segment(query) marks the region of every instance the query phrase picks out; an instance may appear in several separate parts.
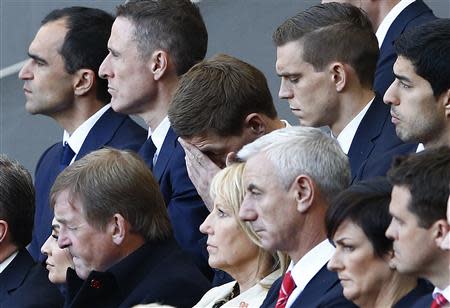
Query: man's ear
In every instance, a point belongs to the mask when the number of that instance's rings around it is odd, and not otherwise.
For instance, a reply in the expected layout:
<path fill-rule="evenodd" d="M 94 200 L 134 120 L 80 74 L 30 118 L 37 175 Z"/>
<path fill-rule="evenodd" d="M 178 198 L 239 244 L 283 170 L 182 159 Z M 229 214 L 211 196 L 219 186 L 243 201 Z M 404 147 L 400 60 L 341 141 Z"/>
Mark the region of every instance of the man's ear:
<path fill-rule="evenodd" d="M 444 108 L 445 112 L 445 116 L 450 120 L 450 89 L 447 90 L 447 91 L 442 94 L 442 101 Z"/>
<path fill-rule="evenodd" d="M 154 80 L 160 80 L 164 75 L 168 68 L 168 65 L 169 57 L 168 53 L 162 50 L 155 50 L 152 54 L 150 61 L 150 68 L 153 75 Z"/>
<path fill-rule="evenodd" d="M 115 213 L 108 227 L 112 237 L 113 242 L 117 245 L 118 245 L 122 244 L 125 238 L 127 231 L 128 226 L 127 222 L 121 214 Z"/>
<path fill-rule="evenodd" d="M 312 206 L 314 199 L 315 190 L 316 188 L 313 181 L 309 176 L 305 175 L 299 175 L 292 184 L 291 189 L 293 189 L 293 194 L 294 192 L 297 205 L 297 209 L 300 213 L 304 213 L 308 211 L 308 209 Z"/>
<path fill-rule="evenodd" d="M 4 220 L 0 220 L 0 243 L 2 243 L 5 239 L 7 235 L 9 228 L 8 223 Z"/>
<path fill-rule="evenodd" d="M 439 219 L 439 220 L 435 222 L 432 226 L 433 230 L 433 236 L 437 245 L 440 247 L 446 236 L 449 231 L 450 233 L 450 227 L 446 219 Z"/>
<path fill-rule="evenodd" d="M 78 96 L 82 96 L 85 95 L 90 91 L 94 84 L 96 76 L 96 74 L 94 71 L 87 69 L 79 69 L 75 74 L 74 94 Z"/>
<path fill-rule="evenodd" d="M 244 127 L 254 138 L 251 139 L 255 139 L 264 135 L 267 133 L 267 129 L 266 124 L 261 114 L 257 113 L 252 113 L 248 115 L 247 115 L 245 119 Z"/>
<path fill-rule="evenodd" d="M 330 78 L 331 76 L 332 81 L 335 86 L 337 92 L 342 92 L 343 90 L 346 86 L 348 82 L 348 73 L 346 68 L 344 64 L 340 62 L 334 62 L 329 65 Z"/>

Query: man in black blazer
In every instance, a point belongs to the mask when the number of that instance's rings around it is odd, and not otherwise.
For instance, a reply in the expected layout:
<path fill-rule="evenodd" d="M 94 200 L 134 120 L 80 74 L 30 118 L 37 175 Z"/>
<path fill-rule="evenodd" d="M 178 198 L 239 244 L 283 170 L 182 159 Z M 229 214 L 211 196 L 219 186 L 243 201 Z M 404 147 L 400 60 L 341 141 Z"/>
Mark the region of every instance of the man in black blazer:
<path fill-rule="evenodd" d="M 205 273 L 212 274 L 203 253 L 206 248 L 200 241 L 204 236 L 199 230 L 200 225 L 208 215 L 208 211 L 187 174 L 184 150 L 177 140 L 178 136 L 174 133 L 167 115 L 169 106 L 180 77 L 192 66 L 203 59 L 206 53 L 208 37 L 206 27 L 198 7 L 189 0 L 157 0 L 155 1 L 130 1 L 117 7 L 116 18 L 113 25 L 108 45 L 110 52 L 103 61 L 99 71 L 101 77 L 107 79 L 112 99 L 112 107 L 115 111 L 139 116 L 144 120 L 149 129 L 148 139 L 138 152 L 157 178 L 167 206 L 167 210 L 174 230 L 174 235 L 181 248 L 190 254 Z"/>
<path fill-rule="evenodd" d="M 98 77 L 98 69 L 107 51 L 107 42 L 113 20 L 111 15 L 99 9 L 76 7 L 70 7 L 52 11 L 43 20 L 40 28 L 29 47 L 28 53 L 30 58 L 18 75 L 24 82 L 24 90 L 26 98 L 26 110 L 32 114 L 41 114 L 53 118 L 64 130 L 63 140 L 48 148 L 42 155 L 37 165 L 35 174 L 36 198 L 36 210 L 33 237 L 29 250 L 34 259 L 42 261 L 45 257 L 39 250 L 50 234 L 53 213 L 49 206 L 49 193 L 56 176 L 68 165 L 92 151 L 107 146 L 131 149 L 137 151 L 145 140 L 146 131 L 127 116 L 116 113 L 109 106 L 110 97 L 106 82 Z"/>
<path fill-rule="evenodd" d="M 0 307 L 4 308 L 35 307 L 62 307 L 63 298 L 56 286 L 50 283 L 46 269 L 40 264 L 35 263 L 25 247 L 31 240 L 35 202 L 34 197 L 35 193 L 31 177 L 27 170 L 17 163 L 8 159 L 4 156 L 0 156 Z"/>
<path fill-rule="evenodd" d="M 255 232 L 259 235 L 262 246 L 269 251 L 281 251 L 287 254 L 292 260 L 285 276 L 275 281 L 262 305 L 262 307 L 332 307 L 355 307 L 343 295 L 337 274 L 327 269 L 327 264 L 335 249 L 326 238 L 325 223 L 325 212 L 333 197 L 348 186 L 350 182 L 350 172 L 348 160 L 336 141 L 316 128 L 298 127 L 291 127 L 274 131 L 243 147 L 238 153 L 238 158 L 246 162 L 243 178 L 246 193 L 239 214 L 241 219 L 250 223 Z"/>
<path fill-rule="evenodd" d="M 314 6 L 286 20 L 273 34 L 273 39 L 277 48 L 276 70 L 281 79 L 279 98 L 287 99 L 292 111 L 299 119 L 301 125 L 314 127 L 329 126 L 332 135 L 337 139 L 343 150 L 349 157 L 353 181 L 357 178 L 358 171 L 363 163 L 367 160 L 365 169 L 358 179 L 363 179 L 386 174 L 393 156 L 400 153 L 409 152 L 414 149 L 414 145 L 405 146 L 395 133 L 394 127 L 390 121 L 389 110 L 382 102 L 382 97 L 372 90 L 376 65 L 379 54 L 378 44 L 369 19 L 360 9 L 350 4 L 334 3 L 327 3 Z"/>
<path fill-rule="evenodd" d="M 155 179 L 143 160 L 132 152 L 106 148 L 90 153 L 67 168 L 58 176 L 51 191 L 51 205 L 54 209 L 55 219 L 61 225 L 57 244 L 62 248 L 68 248 L 73 258 L 75 269 L 68 269 L 66 307 L 130 307 L 137 304 L 157 302 L 178 307 L 192 307 L 209 288 L 209 282 L 201 273 L 189 256 L 181 251 L 173 238 L 172 229 L 162 195 Z"/>

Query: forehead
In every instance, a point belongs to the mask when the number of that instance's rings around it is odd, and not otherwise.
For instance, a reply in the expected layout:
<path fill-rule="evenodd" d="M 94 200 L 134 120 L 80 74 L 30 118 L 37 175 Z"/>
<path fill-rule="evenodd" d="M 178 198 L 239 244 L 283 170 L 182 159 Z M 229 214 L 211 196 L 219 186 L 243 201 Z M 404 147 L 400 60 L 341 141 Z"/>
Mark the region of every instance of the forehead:
<path fill-rule="evenodd" d="M 394 185 L 391 194 L 390 211 L 394 214 L 402 214 L 400 213 L 406 214 L 405 211 L 409 212 L 407 208 L 411 200 L 411 194 L 409 188 L 403 185 L 402 186 L 396 185 Z"/>
<path fill-rule="evenodd" d="M 285 44 L 277 47 L 277 52 L 276 69 L 279 74 L 285 73 L 289 73 L 290 71 L 295 70 L 299 67 L 306 64 L 303 60 L 303 44 L 296 40 L 297 41 L 292 41 Z"/>
<path fill-rule="evenodd" d="M 108 47 L 116 47 L 117 44 L 119 48 L 120 47 L 131 46 L 137 47 L 137 44 L 134 38 L 135 38 L 135 34 L 136 28 L 134 23 L 130 20 L 124 17 L 117 17 L 114 22 L 112 26 L 111 33 L 108 43 L 108 45 L 114 45 Z"/>
<path fill-rule="evenodd" d="M 206 133 L 201 135 L 192 137 L 193 138 L 187 138 L 188 142 L 194 145 L 202 151 L 216 149 L 225 149 L 239 142 L 243 137 L 237 136 L 233 136 L 225 137 L 219 136 L 213 133 Z"/>
<path fill-rule="evenodd" d="M 337 229 L 333 239 L 336 240 L 347 238 L 350 239 L 363 238 L 367 238 L 364 233 L 360 226 L 359 226 L 350 220 L 346 218 L 340 225 Z"/>
<path fill-rule="evenodd" d="M 56 195 L 54 209 L 54 218 L 57 222 L 61 223 L 65 223 L 71 221 L 86 221 L 82 214 L 82 210 L 80 202 L 75 198 L 72 197 L 68 189 L 67 189 L 60 192 Z"/>
<path fill-rule="evenodd" d="M 250 158 L 246 163 L 243 174 L 243 179 L 246 184 L 252 184 L 264 186 L 269 186 L 277 189 L 281 188 L 281 180 L 278 175 L 276 168 L 274 165 L 267 157 L 264 153 L 259 153 Z"/>
<path fill-rule="evenodd" d="M 64 19 L 60 19 L 55 21 L 49 22 L 42 26 L 38 31 L 34 39 L 30 45 L 29 49 L 30 53 L 39 53 L 45 50 L 52 50 L 56 52 L 60 50 L 64 41 L 67 32 L 66 23 Z"/>

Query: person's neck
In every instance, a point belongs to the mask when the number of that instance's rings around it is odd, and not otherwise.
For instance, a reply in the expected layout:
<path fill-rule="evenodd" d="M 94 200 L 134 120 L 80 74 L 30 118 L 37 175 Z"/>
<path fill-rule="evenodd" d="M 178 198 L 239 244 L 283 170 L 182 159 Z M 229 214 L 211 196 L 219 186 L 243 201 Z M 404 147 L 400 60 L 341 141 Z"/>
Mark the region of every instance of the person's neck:
<path fill-rule="evenodd" d="M 361 88 L 354 90 L 346 91 L 346 93 L 340 94 L 339 104 L 340 108 L 339 113 L 337 116 L 337 120 L 330 126 L 333 135 L 337 137 L 342 131 L 366 106 L 370 101 L 374 98 L 375 94 L 372 90 L 368 89 Z"/>
<path fill-rule="evenodd" d="M 360 307 L 376 308 L 379 307 L 391 307 L 395 304 L 408 293 L 417 286 L 417 279 L 418 278 L 401 274 L 394 270 L 392 270 L 392 274 L 389 280 L 388 278 L 382 285 L 377 295 L 372 299 L 367 298 L 366 305 L 361 305 Z"/>
<path fill-rule="evenodd" d="M 0 243 L 0 263 L 4 262 L 7 258 L 8 258 L 19 249 L 17 246 L 4 242 L 2 243 Z"/>
<path fill-rule="evenodd" d="M 178 84 L 178 80 L 176 76 L 174 76 L 169 80 L 168 78 L 165 82 L 161 81 L 158 85 L 158 91 L 157 95 L 153 101 L 148 102 L 146 110 L 141 113 L 136 115 L 142 118 L 150 129 L 154 131 L 163 120 L 167 116 L 169 107 L 174 93 Z"/>
<path fill-rule="evenodd" d="M 262 260 L 259 263 L 260 257 L 254 258 L 242 264 L 238 267 L 234 267 L 224 270 L 229 274 L 236 280 L 239 286 L 240 294 L 246 291 L 255 285 L 270 272 L 272 264 L 266 261 Z"/>
<path fill-rule="evenodd" d="M 449 265 L 450 255 L 450 251 L 444 251 L 439 249 L 436 253 L 433 261 L 429 262 L 430 266 L 425 273 L 424 273 L 419 276 L 429 280 L 433 285 L 441 290 L 443 290 L 450 285 L 450 270 Z"/>
<path fill-rule="evenodd" d="M 440 131 L 442 132 L 432 135 L 435 137 L 431 140 L 426 142 L 423 142 L 424 146 L 425 150 L 426 149 L 443 146 L 450 146 L 450 122 L 449 120 L 449 125 Z"/>
<path fill-rule="evenodd" d="M 71 108 L 57 113 L 50 116 L 57 121 L 59 125 L 71 135 L 74 131 L 100 109 L 105 106 L 103 102 L 91 97 L 86 97 L 80 98 L 73 102 Z"/>
<path fill-rule="evenodd" d="M 374 10 L 369 18 L 371 20 L 374 31 L 375 32 L 376 32 L 384 19 L 388 14 L 401 0 L 384 0 L 382 1 L 377 1 L 377 6 L 375 10 Z"/>

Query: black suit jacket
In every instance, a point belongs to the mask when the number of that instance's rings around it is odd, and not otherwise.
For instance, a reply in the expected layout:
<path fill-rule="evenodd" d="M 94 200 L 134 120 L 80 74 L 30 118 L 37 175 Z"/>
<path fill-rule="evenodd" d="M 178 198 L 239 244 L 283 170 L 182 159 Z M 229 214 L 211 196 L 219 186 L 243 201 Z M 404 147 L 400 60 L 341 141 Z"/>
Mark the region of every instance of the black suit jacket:
<path fill-rule="evenodd" d="M 36 264 L 26 249 L 21 249 L 17 255 L 9 265 L 4 270 L 0 275 L 0 308 L 42 308 L 63 307 L 63 297 L 57 287 L 48 280 L 48 273 L 44 267 L 40 264 Z"/>
<path fill-rule="evenodd" d="M 431 284 L 424 280 L 420 279 L 419 278 L 417 286 L 396 303 L 393 307 L 394 308 L 410 308 L 420 301 L 421 298 L 426 295 L 430 295 L 434 288 Z M 421 306 L 427 308 L 431 305 L 429 303 L 428 306 Z"/>
<path fill-rule="evenodd" d="M 171 305 L 178 307 L 192 307 L 210 287 L 209 281 L 205 278 L 187 255 L 181 251 L 173 238 L 162 241 L 148 242 L 105 272 L 92 272 L 84 282 L 78 278 L 72 269 L 68 269 L 68 286 L 65 307 L 78 307 L 82 308 L 93 307 L 130 307 L 142 303 L 156 303 Z"/>
<path fill-rule="evenodd" d="M 58 142 L 46 150 L 42 155 L 37 165 L 35 175 L 36 199 L 36 208 L 34 222 L 33 238 L 29 248 L 31 254 L 35 260 L 43 261 L 46 257 L 40 253 L 40 249 L 43 244 L 51 233 L 51 222 L 53 218 L 53 213 L 49 203 L 49 194 L 52 186 L 56 178 L 60 172 L 60 161 L 63 151 L 63 147 L 62 142 Z M 92 128 L 83 143 L 82 147 L 77 155 L 76 160 L 80 159 L 91 152 L 107 146 L 120 149 L 129 149 L 137 151 L 145 140 L 147 136 L 147 131 L 136 123 L 129 117 L 115 112 L 110 107 L 100 118 Z"/>
<path fill-rule="evenodd" d="M 380 49 L 380 56 L 377 65 L 374 83 L 374 90 L 383 95 L 394 80 L 393 69 L 393 65 L 397 57 L 393 44 L 396 39 L 407 29 L 424 23 L 428 21 L 436 19 L 436 17 L 428 6 L 421 0 L 417 0 L 408 6 L 399 14 L 390 27 Z"/>
<path fill-rule="evenodd" d="M 428 294 L 419 298 L 414 304 L 415 305 L 409 306 L 412 308 L 429 308 L 431 305 L 433 300 L 432 293 L 431 293 L 429 294 Z"/>
<path fill-rule="evenodd" d="M 388 105 L 384 104 L 380 95 L 376 94 L 372 104 L 363 118 L 357 130 L 348 153 L 352 175 L 352 181 L 355 182 L 377 176 L 384 176 L 390 168 L 392 161 L 395 156 L 414 152 L 417 148 L 417 144 L 405 144 L 398 138 L 395 131 L 395 127 L 391 121 L 390 108 Z"/>
<path fill-rule="evenodd" d="M 306 286 L 302 292 L 292 305 L 291 308 L 338 307 L 336 308 L 353 307 L 357 307 L 347 300 L 342 293 L 342 288 L 336 273 L 328 271 L 325 265 L 313 278 Z M 283 277 L 281 277 L 277 280 L 276 280 L 270 289 L 266 298 L 260 308 L 270 308 L 275 307 L 276 301 L 277 301 Z"/>
<path fill-rule="evenodd" d="M 207 262 L 206 245 L 205 235 L 199 231 L 199 226 L 209 214 L 209 212 L 197 192 L 188 175 L 185 162 L 185 153 L 178 141 L 178 137 L 170 126 L 161 148 L 155 165 L 153 168 L 153 174 L 158 182 L 166 204 L 168 212 L 173 228 L 175 238 L 182 249 L 191 255 L 196 263 L 205 275 L 212 276 L 212 272 Z M 141 149 L 140 154 L 145 156 L 145 154 Z"/>

